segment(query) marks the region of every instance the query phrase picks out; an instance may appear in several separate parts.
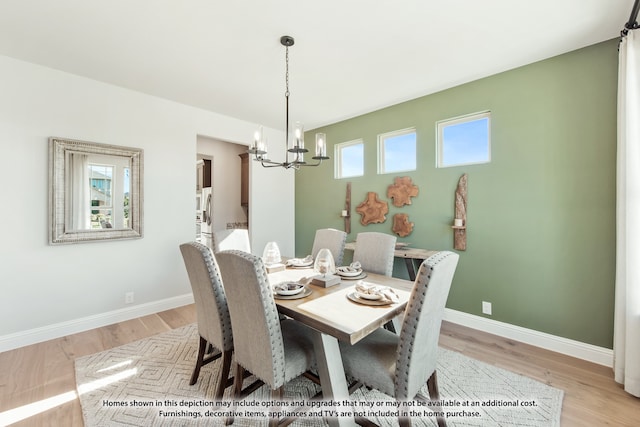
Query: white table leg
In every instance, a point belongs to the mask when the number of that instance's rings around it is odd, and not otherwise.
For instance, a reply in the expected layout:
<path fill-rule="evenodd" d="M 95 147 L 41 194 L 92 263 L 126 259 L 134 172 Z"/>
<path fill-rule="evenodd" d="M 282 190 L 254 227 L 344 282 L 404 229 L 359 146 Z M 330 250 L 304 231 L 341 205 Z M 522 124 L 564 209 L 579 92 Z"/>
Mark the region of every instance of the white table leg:
<path fill-rule="evenodd" d="M 392 319 L 392 321 L 396 334 L 399 335 L 401 330 L 404 316 L 405 315 L 401 314 Z"/>
<path fill-rule="evenodd" d="M 345 376 L 338 341 L 335 337 L 315 331 L 313 333 L 313 341 L 324 400 L 332 400 L 341 403 L 340 407 L 322 409 L 327 411 L 352 412 L 351 407 L 341 404 L 349 401 L 348 387 Z M 357 426 L 353 417 L 342 416 L 340 417 L 324 417 L 331 427 L 341 426 Z"/>

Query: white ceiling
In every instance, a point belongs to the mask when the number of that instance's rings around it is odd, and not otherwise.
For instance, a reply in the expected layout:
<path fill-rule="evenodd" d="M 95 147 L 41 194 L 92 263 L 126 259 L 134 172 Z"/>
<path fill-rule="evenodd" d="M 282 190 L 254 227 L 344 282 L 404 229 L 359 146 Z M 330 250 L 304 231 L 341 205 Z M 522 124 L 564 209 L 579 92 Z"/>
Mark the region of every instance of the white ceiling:
<path fill-rule="evenodd" d="M 276 128 L 284 127 L 284 48 L 279 41 L 281 35 L 292 35 L 297 42 L 290 50 L 291 121 L 300 120 L 309 129 L 352 117 L 619 36 L 632 8 L 633 0 L 369 0 L 58 0 L 0 0 L 0 54 Z"/>

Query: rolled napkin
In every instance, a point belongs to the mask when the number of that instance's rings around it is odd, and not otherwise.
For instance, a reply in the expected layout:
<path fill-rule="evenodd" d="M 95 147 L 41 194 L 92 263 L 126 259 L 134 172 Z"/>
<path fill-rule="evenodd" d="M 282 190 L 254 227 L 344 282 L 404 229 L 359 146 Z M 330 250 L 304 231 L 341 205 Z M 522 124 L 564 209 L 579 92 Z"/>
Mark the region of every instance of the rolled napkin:
<path fill-rule="evenodd" d="M 296 266 L 301 265 L 305 265 L 313 263 L 313 259 L 312 255 L 308 255 L 304 258 L 293 258 L 289 259 L 286 261 L 286 265 Z"/>
<path fill-rule="evenodd" d="M 361 294 L 370 295 L 380 295 L 381 299 L 389 301 L 394 303 L 399 301 L 399 297 L 392 288 L 385 286 L 369 284 L 359 279 L 355 286 L 356 291 Z"/>
<path fill-rule="evenodd" d="M 284 282 L 273 285 L 273 289 L 277 294 L 282 295 L 294 295 L 299 293 L 303 291 L 304 285 L 300 283 L 296 282 L 288 281 L 289 282 Z"/>
<path fill-rule="evenodd" d="M 362 269 L 358 267 L 354 267 L 350 265 L 343 265 L 342 267 L 338 267 L 338 272 L 341 273 L 359 273 L 363 270 Z"/>
<path fill-rule="evenodd" d="M 349 266 L 349 268 L 354 269 L 352 270 L 357 271 L 362 270 L 362 269 L 361 265 L 359 261 L 353 261 Z"/>

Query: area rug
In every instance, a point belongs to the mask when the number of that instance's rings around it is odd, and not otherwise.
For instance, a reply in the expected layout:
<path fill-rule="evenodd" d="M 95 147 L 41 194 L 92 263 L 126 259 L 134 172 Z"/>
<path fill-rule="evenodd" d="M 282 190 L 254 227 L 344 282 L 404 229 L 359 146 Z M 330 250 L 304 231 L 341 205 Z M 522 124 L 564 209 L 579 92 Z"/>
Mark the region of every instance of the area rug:
<path fill-rule="evenodd" d="M 202 368 L 198 381 L 193 387 L 188 384 L 195 363 L 198 345 L 198 337 L 196 324 L 187 326 L 75 360 L 77 389 L 86 426 L 191 426 L 202 425 L 223 426 L 225 416 L 234 411 L 236 426 L 267 426 L 267 405 L 278 405 L 276 410 L 290 414 L 296 410 L 299 403 L 307 403 L 317 390 L 317 386 L 305 378 L 297 379 L 286 386 L 285 397 L 289 402 L 271 402 L 268 388 L 264 386 L 234 408 L 223 406 L 210 400 L 214 393 L 215 381 L 220 364 L 219 360 Z M 441 348 L 438 365 L 438 376 L 442 407 L 449 426 L 560 426 L 563 391 L 525 377 Z M 320 415 L 341 412 L 349 405 L 358 413 L 366 416 L 379 425 L 387 427 L 397 426 L 397 409 L 395 400 L 375 391 L 362 388 L 351 395 L 349 401 L 335 402 L 314 401 L 303 416 L 294 422 L 292 426 L 326 426 Z M 413 426 L 436 426 L 430 407 L 410 401 L 407 408 L 414 415 Z M 225 398 L 230 396 L 232 387 L 226 390 Z M 425 386 L 423 394 L 429 396 Z"/>

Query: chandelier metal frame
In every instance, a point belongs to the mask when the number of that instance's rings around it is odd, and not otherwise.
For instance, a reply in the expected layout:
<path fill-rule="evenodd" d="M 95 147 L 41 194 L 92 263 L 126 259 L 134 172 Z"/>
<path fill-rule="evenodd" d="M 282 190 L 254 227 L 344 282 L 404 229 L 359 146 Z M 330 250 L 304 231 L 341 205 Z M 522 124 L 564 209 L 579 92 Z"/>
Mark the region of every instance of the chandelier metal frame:
<path fill-rule="evenodd" d="M 293 46 L 295 42 L 293 37 L 284 35 L 280 38 L 280 42 L 285 48 L 285 108 L 286 112 L 285 121 L 286 136 L 285 143 L 285 161 L 281 162 L 276 162 L 267 158 L 267 152 L 266 141 L 262 134 L 262 129 L 256 133 L 254 143 L 247 152 L 254 156 L 254 160 L 260 162 L 262 166 L 266 168 L 279 167 L 297 170 L 303 166 L 319 166 L 323 160 L 331 159 L 326 154 L 326 138 L 325 134 L 321 133 L 316 134 L 316 155 L 311 158 L 318 162 L 312 163 L 307 163 L 304 159 L 304 154 L 310 151 L 304 145 L 304 131 L 300 128 L 296 128 L 295 142 L 293 141 L 290 148 L 289 100 L 290 96 L 289 83 L 289 47 Z"/>

